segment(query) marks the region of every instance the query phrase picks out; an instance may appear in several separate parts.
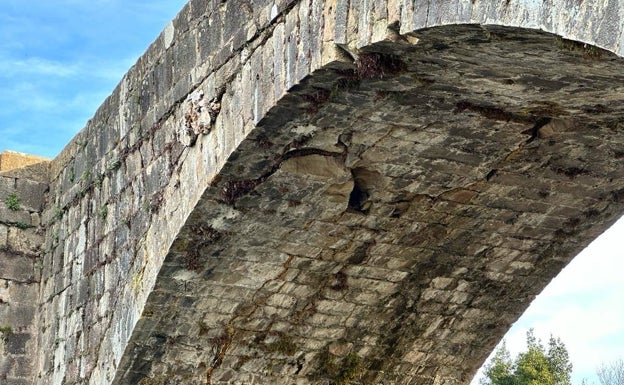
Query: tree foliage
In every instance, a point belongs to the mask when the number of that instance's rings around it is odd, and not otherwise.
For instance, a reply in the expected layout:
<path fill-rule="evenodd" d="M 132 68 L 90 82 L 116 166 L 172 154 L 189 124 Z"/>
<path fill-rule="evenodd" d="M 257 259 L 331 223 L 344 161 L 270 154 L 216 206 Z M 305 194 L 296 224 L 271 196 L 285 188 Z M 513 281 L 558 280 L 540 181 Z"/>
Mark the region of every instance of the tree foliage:
<path fill-rule="evenodd" d="M 491 360 L 485 367 L 485 376 L 481 381 L 481 385 L 571 385 L 570 379 L 572 368 L 566 347 L 560 339 L 550 336 L 547 349 L 542 345 L 541 341 L 534 336 L 533 329 L 527 333 L 527 351 L 521 353 L 512 360 L 504 341 Z M 605 385 L 617 385 L 615 384 L 601 384 Z"/>
<path fill-rule="evenodd" d="M 608 364 L 603 364 L 598 368 L 597 373 L 599 381 L 601 385 L 624 385 L 624 360 L 620 358 Z"/>

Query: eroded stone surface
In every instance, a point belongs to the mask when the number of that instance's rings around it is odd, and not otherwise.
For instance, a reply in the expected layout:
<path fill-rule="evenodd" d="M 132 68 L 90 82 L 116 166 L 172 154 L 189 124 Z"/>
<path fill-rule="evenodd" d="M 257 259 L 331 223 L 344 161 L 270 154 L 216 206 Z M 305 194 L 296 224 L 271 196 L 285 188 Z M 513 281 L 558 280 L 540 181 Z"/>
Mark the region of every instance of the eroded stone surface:
<path fill-rule="evenodd" d="M 38 304 L 36 315 L 20 311 L 9 316 L 30 321 L 8 346 L 22 362 L 0 367 L 9 380 L 23 385 L 33 373 L 35 384 L 195 384 L 354 383 L 417 384 L 465 382 L 498 338 L 535 293 L 578 251 L 613 221 L 621 210 L 622 190 L 620 183 L 621 61 L 586 42 L 622 55 L 621 1 L 391 1 L 221 1 L 191 0 L 150 47 L 78 135 L 49 166 L 7 174 L 9 184 L 0 183 L 1 197 L 16 189 L 29 193 L 22 210 L 1 210 L 0 241 L 33 252 L 45 229 L 41 278 L 24 291 L 8 291 L 13 304 Z M 23 259 L 13 259 L 11 279 L 28 277 L 30 269 Z M 38 233 L 18 232 L 21 223 L 42 226 Z M 37 324 L 37 344 L 24 336 Z M 560 38 L 522 28 L 541 29 L 565 37 Z M 38 292 L 38 301 L 20 294 Z M 50 187 L 45 205 L 39 195 Z M 473 25 L 507 25 L 513 29 Z"/>
<path fill-rule="evenodd" d="M 624 102 L 618 70 L 623 61 L 606 52 L 568 48 L 560 38 L 541 32 L 496 27 L 454 26 L 417 32 L 418 44 L 404 42 L 378 44 L 366 50 L 352 70 L 318 72 L 299 89 L 284 98 L 240 145 L 220 173 L 221 178 L 207 190 L 172 247 L 137 327 L 126 357 L 130 370 L 118 383 L 145 378 L 165 383 L 210 384 L 243 383 L 355 383 L 414 384 L 467 382 L 502 334 L 550 279 L 591 240 L 616 219 L 622 208 L 622 181 L 619 160 Z"/>

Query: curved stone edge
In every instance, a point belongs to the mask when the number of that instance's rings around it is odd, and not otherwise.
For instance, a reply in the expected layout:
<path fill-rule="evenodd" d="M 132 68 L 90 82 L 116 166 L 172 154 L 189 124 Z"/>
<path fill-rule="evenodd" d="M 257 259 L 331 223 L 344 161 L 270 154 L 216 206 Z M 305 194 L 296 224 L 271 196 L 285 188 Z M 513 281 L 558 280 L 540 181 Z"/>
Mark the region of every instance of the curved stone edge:
<path fill-rule="evenodd" d="M 354 59 L 333 45 L 361 48 L 385 39 L 397 39 L 396 26 L 404 34 L 421 28 L 454 23 L 485 23 L 544 29 L 570 38 L 591 42 L 620 54 L 621 26 L 616 23 L 616 33 L 611 33 L 612 18 L 607 22 L 598 21 L 601 12 L 617 6 L 616 21 L 622 7 L 619 1 L 583 8 L 590 26 L 575 34 L 571 24 L 546 22 L 549 16 L 561 10 L 565 4 L 531 7 L 531 3 L 510 3 L 507 11 L 492 2 L 451 1 L 422 4 L 400 4 L 396 1 L 261 2 L 220 4 L 197 0 L 189 3 L 130 71 L 88 124 L 52 163 L 52 195 L 44 219 L 49 233 L 41 294 L 43 318 L 50 330 L 41 339 L 41 346 L 54 345 L 57 353 L 52 359 L 42 352 L 38 372 L 48 378 L 44 383 L 55 383 L 64 379 L 90 378 L 89 383 L 111 380 L 168 248 L 190 211 L 229 155 L 275 102 L 302 79 L 325 65 L 350 65 Z M 86 308 L 108 322 L 94 333 L 97 351 L 83 353 L 86 359 L 75 360 L 68 353 L 78 346 L 89 347 L 90 340 L 83 333 Z M 102 258 L 105 251 L 117 253 L 114 239 L 125 236 L 136 241 L 114 259 Z M 211 116 L 212 104 L 197 106 L 203 101 L 219 104 L 218 116 Z M 189 117 L 189 111 L 200 107 L 206 110 L 203 116 Z M 57 330 L 73 342 L 51 340 Z M 126 222 L 147 223 L 133 233 Z M 129 209 L 119 199 L 129 187 Z M 169 180 L 159 180 L 163 172 L 173 170 Z M 188 139 L 181 126 L 195 130 Z M 62 230 L 65 243 L 59 243 L 56 235 Z M 59 312 L 67 316 L 57 321 L 53 315 Z M 93 220 L 92 226 L 87 226 L 85 219 Z M 250 20 L 241 27 L 240 20 Z M 94 270 L 85 267 L 90 262 Z"/>
<path fill-rule="evenodd" d="M 281 4 L 255 2 L 247 8 L 237 3 L 218 4 L 194 1 L 185 8 L 126 76 L 92 119 L 52 164 L 51 191 L 44 218 L 48 233 L 40 297 L 42 327 L 41 348 L 38 360 L 38 383 L 110 383 L 168 249 L 190 211 L 230 154 L 279 97 L 309 73 L 340 56 L 340 51 L 323 41 L 328 36 L 315 34 L 331 16 L 323 3 Z M 212 33 L 223 37 L 212 42 L 206 40 Z M 244 16 L 251 16 L 248 24 L 239 25 Z M 291 36 L 311 36 L 297 41 Z M 233 30 L 226 36 L 226 24 Z"/>
<path fill-rule="evenodd" d="M 597 46 L 620 56 L 624 56 L 624 23 L 622 19 L 624 15 L 624 0 L 608 0 L 600 2 L 569 0 L 551 0 L 543 1 L 521 0 L 494 1 L 480 0 L 428 0 L 403 2 L 399 0 L 388 0 L 386 9 L 382 6 L 387 2 L 371 0 L 358 0 L 354 1 L 338 1 L 336 13 L 346 22 L 338 25 L 336 32 L 336 43 L 343 44 L 359 48 L 378 41 L 385 33 L 385 26 L 392 26 L 402 35 L 421 29 L 451 24 L 489 24 L 542 30 L 569 39 Z"/>

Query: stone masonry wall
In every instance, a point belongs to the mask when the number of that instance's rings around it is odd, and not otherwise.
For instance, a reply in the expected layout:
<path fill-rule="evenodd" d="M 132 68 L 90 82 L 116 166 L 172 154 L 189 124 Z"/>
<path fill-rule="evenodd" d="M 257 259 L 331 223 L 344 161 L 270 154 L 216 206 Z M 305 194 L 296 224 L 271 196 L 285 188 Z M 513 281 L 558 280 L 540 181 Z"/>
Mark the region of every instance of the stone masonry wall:
<path fill-rule="evenodd" d="M 39 355 L 36 384 L 108 383 L 112 380 L 129 338 L 169 247 L 191 210 L 229 155 L 275 100 L 311 70 L 310 62 L 320 67 L 322 51 L 317 43 L 307 47 L 304 66 L 295 67 L 295 45 L 277 46 L 282 52 L 273 64 L 274 55 L 257 50 L 276 29 L 284 41 L 290 32 L 284 29 L 283 12 L 292 10 L 293 2 L 258 1 L 251 3 L 194 1 L 189 3 L 130 71 L 88 124 L 52 163 L 50 199 L 43 218 L 47 232 L 42 280 L 40 324 L 42 345 L 54 349 L 42 349 Z M 264 61 L 282 71 L 269 92 L 263 91 L 269 78 L 257 79 Z M 319 23 L 322 7 L 315 7 L 314 19 Z"/>
<path fill-rule="evenodd" d="M 396 39 L 402 34 L 437 25 L 460 23 L 485 23 L 537 28 L 598 45 L 622 55 L 620 10 L 624 8 L 623 1 L 613 0 L 598 4 L 568 0 L 542 2 L 520 1 L 507 2 L 462 0 L 401 2 L 396 0 L 324 1 L 238 1 L 194 0 L 189 2 L 121 81 L 86 126 L 51 164 L 49 197 L 41 221 L 46 230 L 39 297 L 40 304 L 36 327 L 39 339 L 34 382 L 40 384 L 111 383 L 170 245 L 207 187 L 214 181 L 226 160 L 272 106 L 294 86 L 318 69 L 352 62 L 359 49 L 378 41 Z M 37 238 L 35 228 L 23 229 L 22 220 L 12 221 L 13 211 L 1 211 L 0 238 L 6 227 L 6 244 L 15 243 L 19 232 Z M 16 325 L 4 349 L 13 350 L 10 360 L 21 356 L 17 335 L 32 333 L 35 324 Z M 26 285 L 25 275 L 4 274 L 5 286 Z M 3 253 L 3 260 L 13 258 L 30 261 L 36 249 L 25 249 L 32 253 Z M 20 377 L 12 365 L 6 377 Z M 33 348 L 31 338 L 24 349 Z M 39 206 L 28 207 L 35 214 Z M 9 309 L 5 303 L 0 303 L 0 309 Z M 17 189 L 21 179 L 13 179 Z"/>
<path fill-rule="evenodd" d="M 47 181 L 47 162 L 26 168 L 0 173 L 0 383 L 8 385 L 24 385 L 32 383 L 34 360 L 37 350 L 38 326 L 36 320 L 40 275 L 42 266 L 41 249 L 43 242 L 43 234 L 40 214 L 44 205 L 45 194 L 48 188 Z"/>

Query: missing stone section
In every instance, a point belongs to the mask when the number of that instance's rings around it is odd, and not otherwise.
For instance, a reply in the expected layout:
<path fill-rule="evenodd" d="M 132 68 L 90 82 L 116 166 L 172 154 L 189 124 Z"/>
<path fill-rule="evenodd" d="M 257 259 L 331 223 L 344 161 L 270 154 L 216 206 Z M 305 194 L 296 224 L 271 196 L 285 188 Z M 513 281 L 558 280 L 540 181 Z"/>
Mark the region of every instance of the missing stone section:
<path fill-rule="evenodd" d="M 369 196 L 368 194 L 361 184 L 359 184 L 356 182 L 350 194 L 349 198 L 348 207 L 350 210 L 360 212 L 364 214 L 367 214 L 370 207 L 370 203 L 368 200 Z"/>
<path fill-rule="evenodd" d="M 349 196 L 348 209 L 352 211 L 368 214 L 372 204 L 371 196 L 376 185 L 380 183 L 382 177 L 380 173 L 362 167 L 358 167 L 351 170 L 353 178 L 353 188 Z"/>
<path fill-rule="evenodd" d="M 492 169 L 487 173 L 485 177 L 486 181 L 490 181 L 496 174 L 499 171 L 496 169 Z"/>
<path fill-rule="evenodd" d="M 183 116 L 180 124 L 180 128 L 178 134 L 180 142 L 189 147 L 194 145 L 199 135 L 207 135 L 211 130 L 221 109 L 221 100 L 222 94 L 212 99 L 208 100 L 204 98 L 204 91 L 198 90 L 188 95 L 183 105 Z"/>

